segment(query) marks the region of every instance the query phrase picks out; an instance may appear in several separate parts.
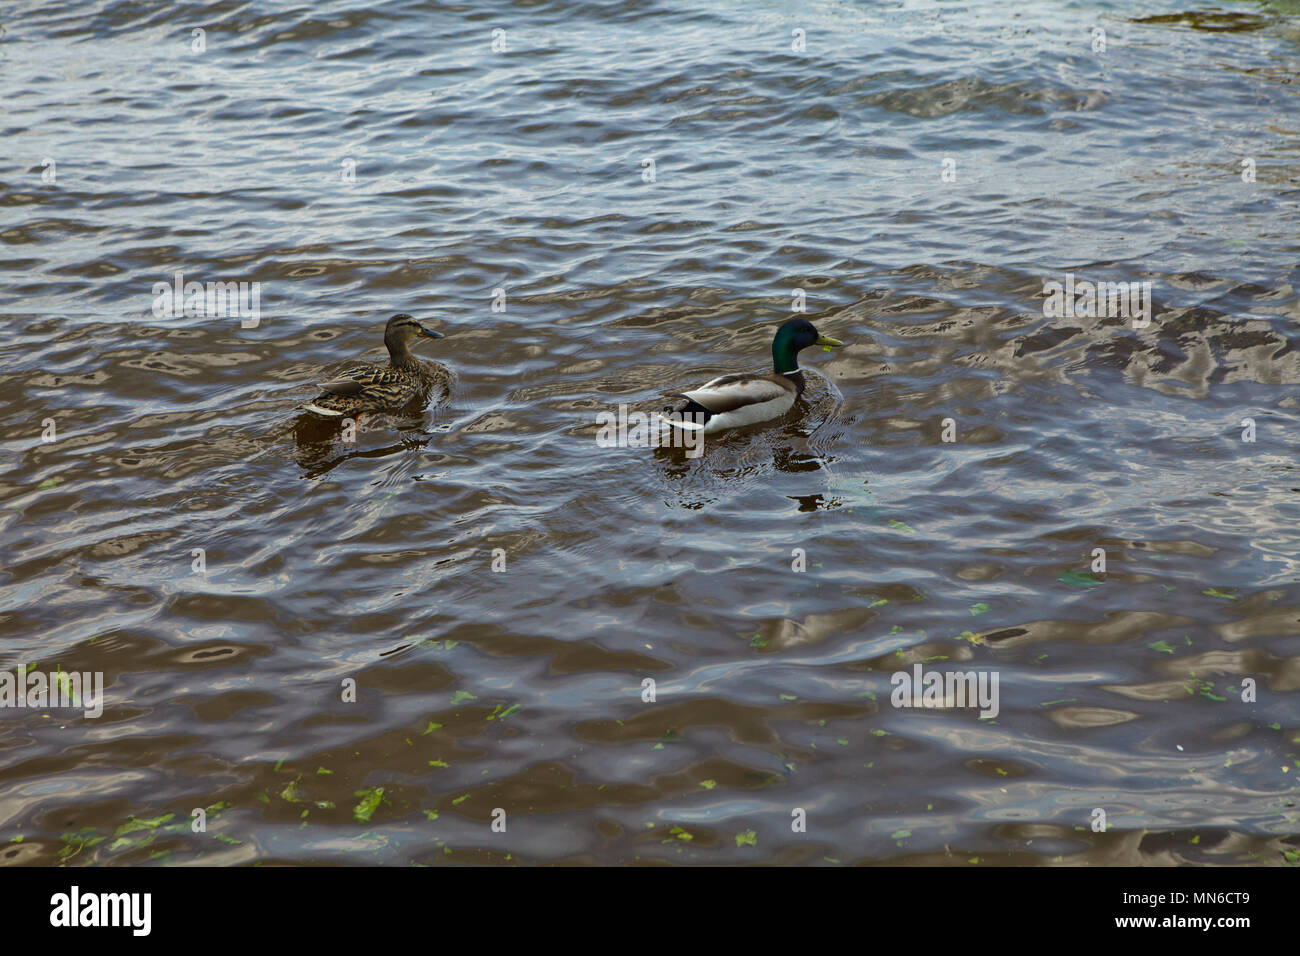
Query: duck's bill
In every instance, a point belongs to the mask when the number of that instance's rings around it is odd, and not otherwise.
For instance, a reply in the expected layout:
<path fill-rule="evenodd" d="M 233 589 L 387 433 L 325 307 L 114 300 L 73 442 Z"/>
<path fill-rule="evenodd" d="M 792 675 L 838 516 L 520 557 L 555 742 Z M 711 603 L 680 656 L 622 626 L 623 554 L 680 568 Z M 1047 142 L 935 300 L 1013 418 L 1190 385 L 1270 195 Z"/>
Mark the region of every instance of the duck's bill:
<path fill-rule="evenodd" d="M 836 347 L 843 346 L 845 343 L 825 335 L 819 335 L 816 344 L 825 347 Z"/>
<path fill-rule="evenodd" d="M 441 338 L 445 336 L 441 333 L 420 324 L 420 328 L 422 336 L 432 338 Z"/>

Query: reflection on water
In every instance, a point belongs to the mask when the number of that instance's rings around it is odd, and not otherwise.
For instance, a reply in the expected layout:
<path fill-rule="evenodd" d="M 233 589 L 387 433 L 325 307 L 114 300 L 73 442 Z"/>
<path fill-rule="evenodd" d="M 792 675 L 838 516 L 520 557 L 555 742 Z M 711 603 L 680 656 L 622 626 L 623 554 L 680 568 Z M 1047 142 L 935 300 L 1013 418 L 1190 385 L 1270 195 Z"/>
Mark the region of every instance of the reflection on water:
<path fill-rule="evenodd" d="M 0 173 L 5 451 L 0 467 L 0 667 L 103 673 L 105 714 L 0 708 L 0 859 L 9 864 L 687 862 L 1025 864 L 1295 863 L 1300 620 L 1296 214 L 1300 163 L 1295 77 L 1300 12 L 1274 2 L 1189 11 L 1162 0 L 1137 15 L 1104 3 L 805 5 L 664 0 L 635 8 L 556 1 L 458 10 L 411 3 L 207 9 L 202 52 L 169 3 L 21 1 L 6 9 L 0 55 L 7 105 Z M 709 437 L 703 454 L 597 445 L 597 415 L 622 404 L 644 411 L 717 374 L 768 368 L 772 330 L 800 299 L 819 330 L 852 344 L 809 362 L 808 390 L 781 420 Z M 446 374 L 428 404 L 361 419 L 355 432 L 294 410 L 346 362 L 375 359 L 375 315 L 429 316 L 446 335 L 425 357 Z M 261 319 L 154 317 L 151 288 L 179 272 L 198 281 L 260 282 Z M 914 669 L 998 675 L 999 714 L 981 721 L 977 709 L 893 706 L 894 675 Z M 1043 287 L 1067 279 L 1152 284 L 1150 325 L 1093 310 L 1046 318 Z M 207 808 L 207 833 L 190 831 L 192 808 Z M 807 833 L 790 832 L 794 807 L 808 811 Z"/>

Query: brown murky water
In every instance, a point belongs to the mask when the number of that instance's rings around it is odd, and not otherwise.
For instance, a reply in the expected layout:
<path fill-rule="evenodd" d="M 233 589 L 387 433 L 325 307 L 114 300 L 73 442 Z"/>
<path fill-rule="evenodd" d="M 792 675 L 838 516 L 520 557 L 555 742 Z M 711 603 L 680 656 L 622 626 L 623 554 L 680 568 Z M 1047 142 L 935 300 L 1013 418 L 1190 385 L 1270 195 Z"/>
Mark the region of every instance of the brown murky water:
<path fill-rule="evenodd" d="M 3 460 L 0 464 L 0 669 L 103 673 L 104 712 L 0 707 L 0 859 L 9 864 L 478 863 L 1297 863 L 1300 850 L 1300 512 L 1296 214 L 1300 199 L 1300 9 L 1285 4 L 897 3 L 720 2 L 318 5 L 19 2 L 3 9 L 0 180 Z M 702 457 L 597 444 L 596 415 L 624 403 L 641 410 L 718 372 L 759 368 L 799 289 L 818 328 L 852 344 L 804 354 L 810 390 L 786 418 L 710 441 Z M 380 328 L 391 313 L 412 312 L 447 335 L 419 348 L 442 378 L 427 410 L 365 421 L 354 443 L 295 424 L 294 406 L 345 361 L 380 357 Z M 175 277 L 260 283 L 260 317 L 155 317 L 153 289 Z M 894 707 L 892 675 L 915 667 L 998 677 L 998 709 Z M 1151 318 L 1044 316 L 1044 283 L 1151 282 Z"/>

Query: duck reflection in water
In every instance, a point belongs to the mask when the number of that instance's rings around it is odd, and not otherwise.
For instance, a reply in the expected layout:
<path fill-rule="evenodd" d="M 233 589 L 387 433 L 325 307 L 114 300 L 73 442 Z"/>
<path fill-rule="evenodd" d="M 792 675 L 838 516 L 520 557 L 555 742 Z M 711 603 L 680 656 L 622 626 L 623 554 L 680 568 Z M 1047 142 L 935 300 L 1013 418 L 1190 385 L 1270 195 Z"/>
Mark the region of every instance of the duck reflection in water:
<path fill-rule="evenodd" d="M 297 407 L 304 412 L 293 425 L 298 464 L 312 477 L 324 473 L 351 457 L 382 457 L 426 444 L 431 437 L 422 427 L 425 422 L 424 410 L 434 392 L 442 392 L 441 399 L 449 389 L 449 377 L 444 369 L 424 363 L 410 352 L 411 343 L 419 339 L 439 339 L 443 335 L 402 312 L 387 320 L 383 338 L 390 357 L 387 365 L 355 365 L 320 384 L 321 394 Z M 362 426 L 380 423 L 392 425 L 405 433 L 399 443 L 363 450 L 353 449 Z"/>

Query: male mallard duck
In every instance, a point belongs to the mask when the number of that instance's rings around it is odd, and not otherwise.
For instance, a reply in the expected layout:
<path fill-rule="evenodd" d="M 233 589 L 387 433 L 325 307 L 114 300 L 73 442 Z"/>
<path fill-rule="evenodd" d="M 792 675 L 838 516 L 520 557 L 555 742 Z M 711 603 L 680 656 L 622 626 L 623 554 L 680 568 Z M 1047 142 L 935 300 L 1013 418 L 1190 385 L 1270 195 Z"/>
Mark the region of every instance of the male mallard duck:
<path fill-rule="evenodd" d="M 325 417 L 354 416 L 363 412 L 402 408 L 418 396 L 427 393 L 431 380 L 430 372 L 409 350 L 410 341 L 418 337 L 443 338 L 442 334 L 424 326 L 407 314 L 397 314 L 387 322 L 383 339 L 390 355 L 388 366 L 365 365 L 351 368 L 338 377 L 322 383 L 323 395 L 298 407 Z"/>
<path fill-rule="evenodd" d="M 694 418 L 693 422 L 664 417 L 664 421 L 675 427 L 693 429 L 703 428 L 705 434 L 777 418 L 787 413 L 806 386 L 797 359 L 799 351 L 814 345 L 830 347 L 844 345 L 840 341 L 820 334 L 806 319 L 795 318 L 782 323 L 774 335 L 772 349 L 774 373 L 767 375 L 748 373 L 725 375 L 714 379 L 694 390 L 669 394 L 688 400 L 671 411 L 679 416 L 684 412 Z"/>

